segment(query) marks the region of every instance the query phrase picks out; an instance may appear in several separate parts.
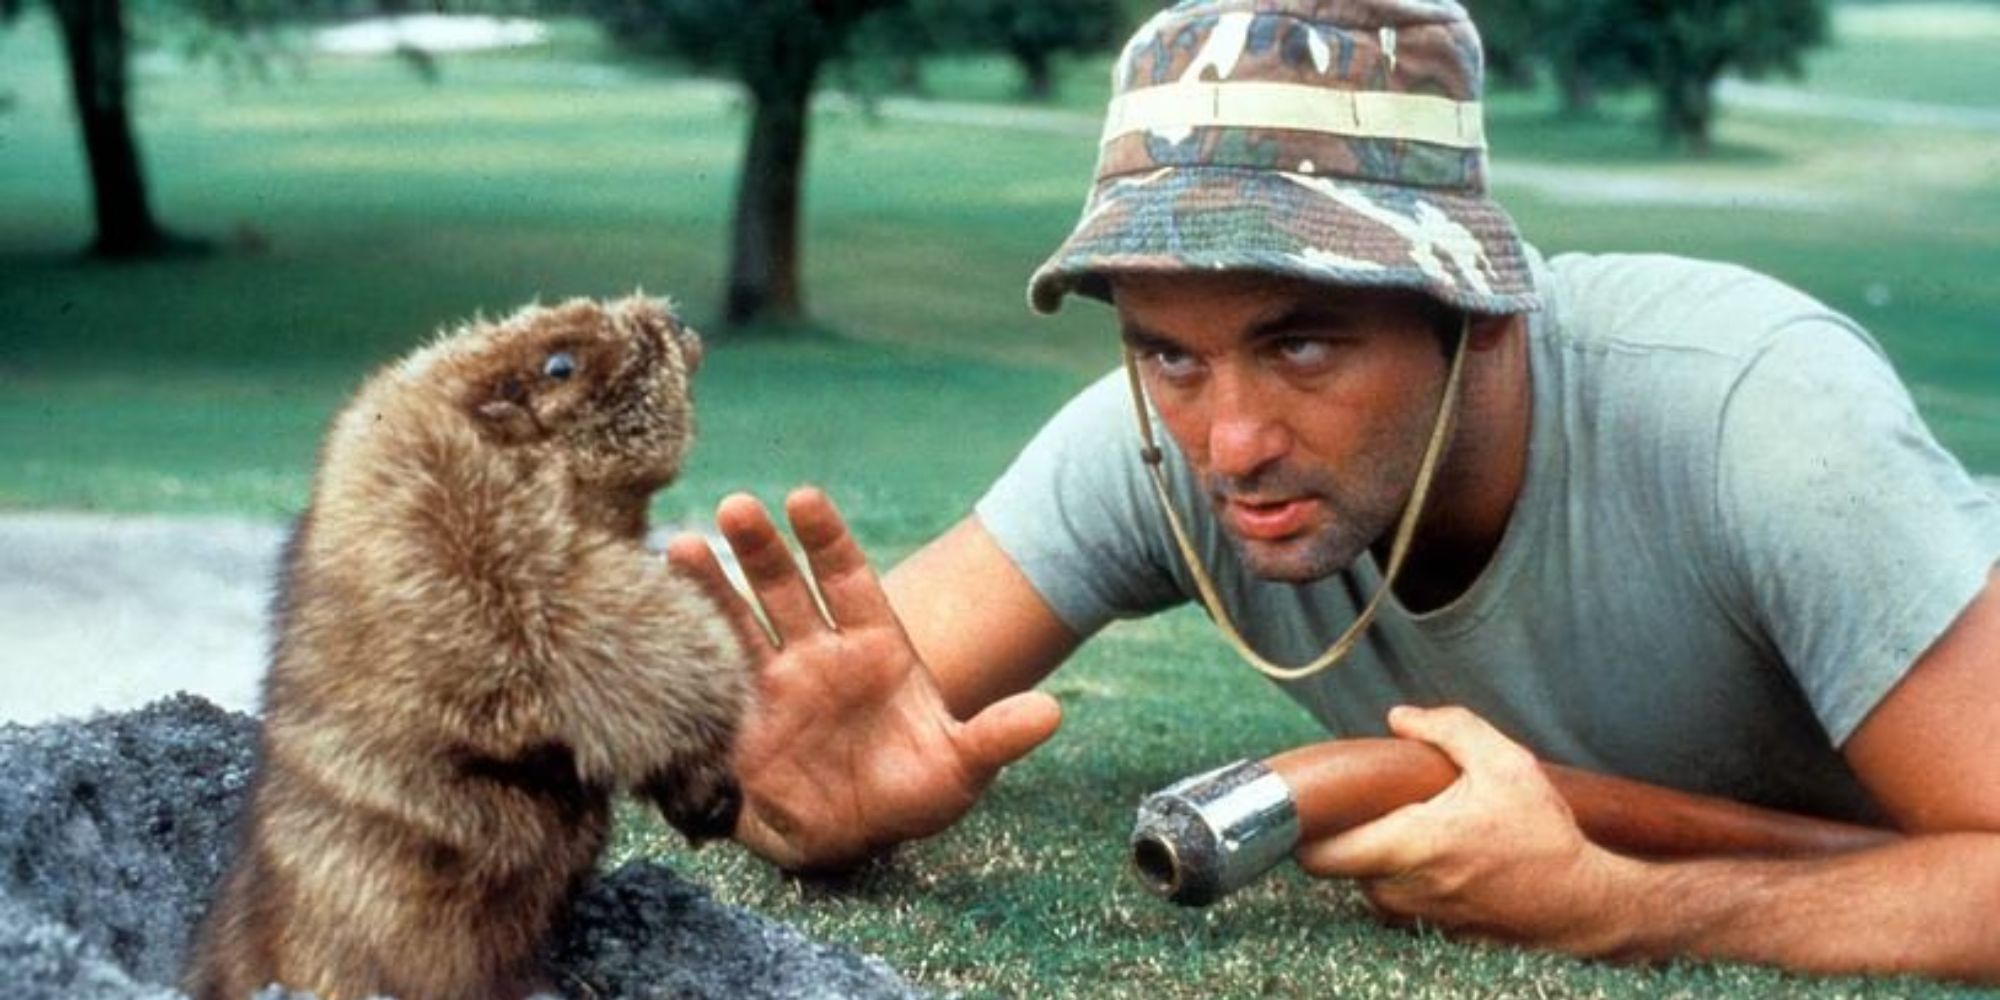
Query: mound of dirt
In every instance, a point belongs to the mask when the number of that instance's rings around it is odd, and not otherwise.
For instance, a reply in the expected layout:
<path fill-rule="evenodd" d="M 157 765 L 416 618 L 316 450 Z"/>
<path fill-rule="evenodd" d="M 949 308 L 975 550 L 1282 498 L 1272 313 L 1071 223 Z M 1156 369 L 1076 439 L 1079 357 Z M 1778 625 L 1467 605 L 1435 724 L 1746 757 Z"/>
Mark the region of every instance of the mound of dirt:
<path fill-rule="evenodd" d="M 177 695 L 135 711 L 30 727 L 0 724 L 0 982 L 18 1000 L 168 1000 L 182 995 L 173 989 L 184 948 L 235 843 L 233 826 L 245 800 L 253 765 L 256 721 L 193 696 Z M 712 900 L 704 891 L 656 864 L 634 863 L 601 877 L 582 897 L 553 957 L 564 994 L 574 998 L 917 997 L 921 994 L 878 960 L 812 941 L 782 925 Z"/>

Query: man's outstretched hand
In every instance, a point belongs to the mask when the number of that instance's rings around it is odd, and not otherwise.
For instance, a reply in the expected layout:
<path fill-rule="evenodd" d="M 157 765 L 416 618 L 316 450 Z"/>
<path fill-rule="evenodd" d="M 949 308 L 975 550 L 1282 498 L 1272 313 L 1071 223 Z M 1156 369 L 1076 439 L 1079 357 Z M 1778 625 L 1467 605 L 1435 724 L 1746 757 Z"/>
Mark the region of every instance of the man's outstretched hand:
<path fill-rule="evenodd" d="M 668 552 L 673 565 L 700 580 L 722 606 L 756 664 L 756 701 L 737 744 L 736 767 L 745 802 L 735 838 L 760 856 L 790 871 L 838 870 L 898 842 L 936 834 L 964 816 L 1000 769 L 1048 739 L 1060 722 L 1060 708 L 1047 694 L 1029 692 L 1002 699 L 963 722 L 954 717 L 892 608 L 881 583 L 824 493 L 808 487 L 788 496 L 785 510 L 825 607 L 825 616 L 766 508 L 749 495 L 731 495 L 717 509 L 717 526 L 736 556 L 770 631 L 760 624 L 749 601 L 728 580 L 705 540 L 686 533 L 672 540 Z"/>

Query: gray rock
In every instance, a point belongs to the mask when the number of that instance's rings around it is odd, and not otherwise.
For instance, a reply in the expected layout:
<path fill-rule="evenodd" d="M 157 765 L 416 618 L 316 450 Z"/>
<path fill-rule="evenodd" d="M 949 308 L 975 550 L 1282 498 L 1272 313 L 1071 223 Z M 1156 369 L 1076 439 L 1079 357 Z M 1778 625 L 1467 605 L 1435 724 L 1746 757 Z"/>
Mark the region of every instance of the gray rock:
<path fill-rule="evenodd" d="M 10 998 L 93 1000 L 170 1000 L 189 936 L 235 845 L 234 822 L 245 801 L 254 759 L 256 722 L 194 696 L 178 695 L 134 711 L 36 726 L 0 725 L 0 978 Z M 551 954 L 565 995 L 575 998 L 921 997 L 882 962 L 814 941 L 757 915 L 713 901 L 706 892 L 656 864 L 634 862 L 601 878 L 586 891 Z"/>
<path fill-rule="evenodd" d="M 919 996 L 878 959 L 815 943 L 788 927 L 712 901 L 704 891 L 656 864 L 630 863 L 603 877 L 579 899 L 566 934 L 553 955 L 563 993 L 574 998 L 786 997 L 791 998 L 906 997 Z"/>
<path fill-rule="evenodd" d="M 90 1000 L 115 997 L 119 1000 L 178 1000 L 182 995 L 166 987 L 136 982 L 70 930 L 33 912 L 11 898 L 0 896 L 0 981 L 6 982 L 8 996 L 21 1000 Z"/>

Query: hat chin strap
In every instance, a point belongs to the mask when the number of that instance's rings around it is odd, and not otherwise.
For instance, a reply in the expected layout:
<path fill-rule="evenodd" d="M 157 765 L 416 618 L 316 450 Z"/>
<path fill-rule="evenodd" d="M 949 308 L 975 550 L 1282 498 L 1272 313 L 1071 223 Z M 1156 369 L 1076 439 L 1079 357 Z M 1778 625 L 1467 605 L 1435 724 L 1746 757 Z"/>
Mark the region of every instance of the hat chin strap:
<path fill-rule="evenodd" d="M 1448 438 L 1460 391 L 1462 369 L 1470 334 L 1470 315 L 1465 316 L 1427 447 L 1407 506 L 1397 527 L 1380 587 L 1349 628 L 1312 662 L 1292 668 L 1271 662 L 1256 651 L 1242 635 L 1222 605 L 1213 582 L 1203 566 L 1171 498 L 1163 466 L 1163 455 L 1154 433 L 1136 357 L 1128 344 L 1124 350 L 1124 360 L 1142 441 L 1141 455 L 1178 547 L 1209 614 L 1226 639 L 1250 666 L 1275 681 L 1295 681 L 1315 675 L 1343 659 L 1358 643 L 1392 589 L 1406 557 Z"/>

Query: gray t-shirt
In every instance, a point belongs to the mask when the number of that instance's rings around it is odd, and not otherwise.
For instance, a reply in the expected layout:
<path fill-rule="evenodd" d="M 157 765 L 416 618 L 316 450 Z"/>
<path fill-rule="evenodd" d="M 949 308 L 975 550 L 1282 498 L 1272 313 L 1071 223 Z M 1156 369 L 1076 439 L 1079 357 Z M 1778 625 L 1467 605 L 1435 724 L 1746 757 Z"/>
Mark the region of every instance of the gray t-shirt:
<path fill-rule="evenodd" d="M 1531 256 L 1545 307 L 1528 324 L 1533 401 L 1529 473 L 1498 552 L 1468 591 L 1446 607 L 1415 615 L 1391 599 L 1367 637 L 1342 665 L 1282 687 L 1338 736 L 1382 735 L 1386 710 L 1399 703 L 1467 705 L 1546 759 L 1770 806 L 1867 821 L 1880 815 L 1836 749 L 1979 592 L 2000 553 L 2000 507 L 1931 436 L 1876 344 L 1851 321 L 1784 285 L 1741 268 L 1661 256 Z M 1122 373 L 1113 372 L 1080 394 L 1045 427 L 976 507 L 982 523 L 1067 625 L 1088 636 L 1112 621 L 1183 604 L 1196 594 L 1144 473 Z M 1232 616 L 1256 649 L 1282 664 L 1311 661 L 1351 622 L 1381 581 L 1371 557 L 1310 586 L 1268 582 L 1248 575 L 1219 529 L 1180 453 L 1165 440 L 1177 503 Z"/>

